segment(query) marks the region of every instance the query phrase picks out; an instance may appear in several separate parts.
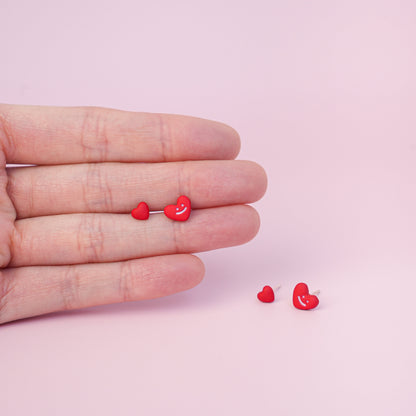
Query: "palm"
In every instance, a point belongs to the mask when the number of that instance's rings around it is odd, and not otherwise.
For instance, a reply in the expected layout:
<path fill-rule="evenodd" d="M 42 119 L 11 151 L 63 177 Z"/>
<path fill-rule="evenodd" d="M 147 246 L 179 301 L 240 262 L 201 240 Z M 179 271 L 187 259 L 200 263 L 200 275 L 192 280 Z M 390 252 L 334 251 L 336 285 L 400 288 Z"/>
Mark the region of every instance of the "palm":
<path fill-rule="evenodd" d="M 265 177 L 261 168 L 250 162 L 233 161 L 239 147 L 238 138 L 233 130 L 218 123 L 188 117 L 131 113 L 100 109 L 74 109 L 0 106 L 0 117 L 3 127 L 0 131 L 0 142 L 3 153 L 0 178 L 0 323 L 39 314 L 100 304 L 159 297 L 192 287 L 203 277 L 203 265 L 192 253 L 243 243 L 253 237 L 259 227 L 257 215 L 252 208 L 242 205 L 260 198 L 265 189 Z M 162 210 L 165 205 L 173 203 L 181 193 L 189 196 L 195 209 L 186 224 L 169 220 L 162 214 L 154 214 L 148 221 L 135 221 L 127 214 L 141 201 L 146 201 L 152 210 Z M 29 167 L 5 167 L 8 163 L 37 165 Z"/>

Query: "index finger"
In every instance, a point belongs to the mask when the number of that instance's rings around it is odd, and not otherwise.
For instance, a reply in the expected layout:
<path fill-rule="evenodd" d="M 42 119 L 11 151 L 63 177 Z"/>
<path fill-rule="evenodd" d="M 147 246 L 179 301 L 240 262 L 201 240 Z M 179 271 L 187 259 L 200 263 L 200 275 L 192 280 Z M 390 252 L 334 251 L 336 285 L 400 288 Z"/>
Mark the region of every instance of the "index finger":
<path fill-rule="evenodd" d="M 0 147 L 5 153 L 7 163 L 46 165 L 93 162 L 158 162 L 186 160 L 234 159 L 239 152 L 240 144 L 238 133 L 226 124 L 193 117 L 167 114 L 132 112 L 96 107 L 62 107 L 24 106 L 0 104 Z"/>

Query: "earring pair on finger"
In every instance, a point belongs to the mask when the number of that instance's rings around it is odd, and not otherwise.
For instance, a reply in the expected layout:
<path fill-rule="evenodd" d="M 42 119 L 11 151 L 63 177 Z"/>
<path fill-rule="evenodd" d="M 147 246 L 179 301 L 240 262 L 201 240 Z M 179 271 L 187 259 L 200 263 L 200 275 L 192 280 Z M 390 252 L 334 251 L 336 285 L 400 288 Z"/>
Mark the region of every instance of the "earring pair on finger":
<path fill-rule="evenodd" d="M 175 221 L 185 221 L 189 218 L 191 211 L 191 203 L 189 198 L 183 195 L 177 199 L 176 204 L 166 206 L 163 211 L 166 216 L 171 219 Z M 148 206 L 146 202 L 142 201 L 131 212 L 132 217 L 138 220 L 147 220 L 150 215 L 150 211 Z"/>

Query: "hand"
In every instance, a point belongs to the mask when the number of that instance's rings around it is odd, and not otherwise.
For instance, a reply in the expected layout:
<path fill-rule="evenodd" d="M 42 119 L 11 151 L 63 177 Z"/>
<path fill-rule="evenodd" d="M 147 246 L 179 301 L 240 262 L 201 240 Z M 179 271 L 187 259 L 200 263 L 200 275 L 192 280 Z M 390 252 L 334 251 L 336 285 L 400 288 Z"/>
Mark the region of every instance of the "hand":
<path fill-rule="evenodd" d="M 258 200 L 265 193 L 266 177 L 262 168 L 251 162 L 234 160 L 239 150 L 239 136 L 233 129 L 220 123 L 196 118 L 174 115 L 126 112 L 99 108 L 71 108 L 0 105 L 0 323 L 51 312 L 109 303 L 155 298 L 191 288 L 200 282 L 204 273 L 204 264 L 193 253 L 241 244 L 253 238 L 258 231 L 259 219 L 255 210 L 246 204 Z M 193 210 L 188 221 L 178 222 L 168 219 L 163 213 L 153 214 L 145 221 L 134 220 L 129 212 L 141 201 L 147 202 L 151 211 L 162 210 L 167 204 L 174 204 L 181 194 L 190 198 Z M 37 165 L 29 167 L 6 167 L 6 163 Z"/>

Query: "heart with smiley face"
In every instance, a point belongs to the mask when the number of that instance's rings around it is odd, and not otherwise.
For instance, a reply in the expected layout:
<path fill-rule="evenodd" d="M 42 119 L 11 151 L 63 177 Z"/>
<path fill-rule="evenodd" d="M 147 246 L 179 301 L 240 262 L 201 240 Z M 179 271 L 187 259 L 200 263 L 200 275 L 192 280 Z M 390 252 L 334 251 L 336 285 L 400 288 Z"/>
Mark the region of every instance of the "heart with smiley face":
<path fill-rule="evenodd" d="M 313 294 L 310 294 L 307 284 L 303 283 L 298 283 L 294 289 L 293 294 L 293 303 L 295 307 L 301 310 L 308 310 L 313 309 L 317 307 L 319 303 L 318 297 Z"/>
<path fill-rule="evenodd" d="M 181 195 L 177 200 L 177 205 L 169 205 L 164 208 L 164 212 L 167 217 L 173 220 L 178 221 L 185 221 L 189 218 L 191 211 L 191 203 L 188 197 Z"/>

